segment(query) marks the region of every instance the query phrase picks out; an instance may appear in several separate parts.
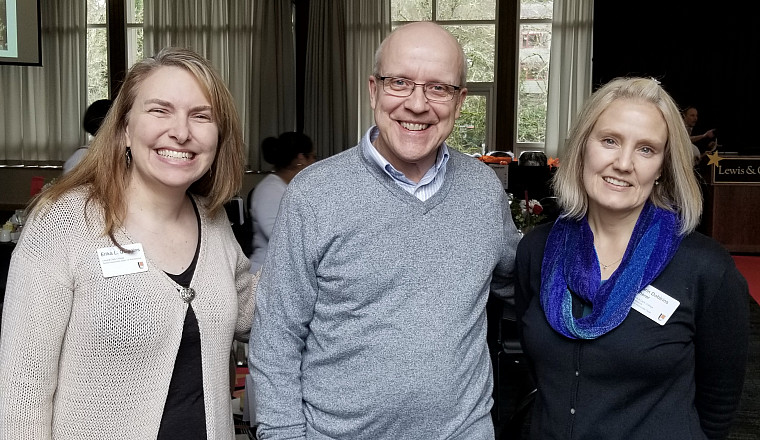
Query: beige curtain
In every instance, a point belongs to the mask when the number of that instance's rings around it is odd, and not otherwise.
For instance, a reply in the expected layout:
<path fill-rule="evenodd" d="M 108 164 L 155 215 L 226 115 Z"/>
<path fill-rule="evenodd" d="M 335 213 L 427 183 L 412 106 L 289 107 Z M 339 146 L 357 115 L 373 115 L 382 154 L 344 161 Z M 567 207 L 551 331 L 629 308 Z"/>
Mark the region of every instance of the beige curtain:
<path fill-rule="evenodd" d="M 390 30 L 390 0 L 344 0 L 340 1 L 312 0 L 310 4 L 307 48 L 304 114 L 304 132 L 313 139 L 318 155 L 325 157 L 338 153 L 355 145 L 361 136 L 373 122 L 368 95 L 368 77 L 372 73 L 374 53 L 381 40 Z"/>
<path fill-rule="evenodd" d="M 557 157 L 562 153 L 569 130 L 586 98 L 591 94 L 591 69 L 593 26 L 593 0 L 554 0 L 549 80 L 549 89 L 547 107 L 547 129 L 545 141 L 545 151 L 548 156 Z"/>
<path fill-rule="evenodd" d="M 288 0 L 260 0 L 252 1 L 220 0 L 212 2 L 205 0 L 147 0 L 144 6 L 144 40 L 146 57 L 167 46 L 177 46 L 190 48 L 209 59 L 223 77 L 234 97 L 241 120 L 249 165 L 255 171 L 263 167 L 259 146 L 264 137 L 295 129 L 295 81 L 294 44 L 292 20 L 292 2 Z"/>
<path fill-rule="evenodd" d="M 40 0 L 42 66 L 24 66 L 4 65 L 0 67 L 0 160 L 23 164 L 36 161 L 62 161 L 87 140 L 81 120 L 86 108 L 86 2 L 79 0 Z"/>
<path fill-rule="evenodd" d="M 391 30 L 391 23 L 390 0 L 364 1 L 356 1 L 346 0 L 346 7 L 347 51 L 346 49 L 348 87 L 347 92 L 349 106 L 348 119 L 348 137 L 353 143 L 357 143 L 369 127 L 374 124 L 373 113 L 369 103 L 368 77 L 373 74 L 375 50 Z"/>

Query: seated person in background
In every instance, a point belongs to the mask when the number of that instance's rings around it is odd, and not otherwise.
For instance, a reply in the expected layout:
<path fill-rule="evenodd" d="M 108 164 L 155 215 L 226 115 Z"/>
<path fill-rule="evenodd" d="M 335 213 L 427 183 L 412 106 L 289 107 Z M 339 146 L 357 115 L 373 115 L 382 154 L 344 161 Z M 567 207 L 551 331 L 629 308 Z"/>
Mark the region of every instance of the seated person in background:
<path fill-rule="evenodd" d="M 693 106 L 688 106 L 681 112 L 684 123 L 692 144 L 692 148 L 695 164 L 697 164 L 706 153 L 713 150 L 717 144 L 715 140 L 715 129 L 711 129 L 699 135 L 693 134 L 694 128 L 698 120 L 698 110 Z M 706 139 L 710 140 L 704 152 L 702 150 L 697 144 L 703 143 Z"/>
<path fill-rule="evenodd" d="M 95 136 L 112 104 L 111 99 L 102 99 L 94 102 L 87 108 L 83 118 L 83 127 L 89 135 L 88 143 L 78 148 L 65 162 L 63 166 L 63 173 L 66 174 L 76 165 L 80 162 L 82 158 L 88 151 L 90 141 Z"/>
<path fill-rule="evenodd" d="M 300 171 L 307 166 L 315 162 L 315 156 L 311 139 L 302 133 L 292 132 L 284 132 L 278 138 L 268 137 L 262 143 L 262 148 L 264 159 L 274 166 L 274 173 L 264 178 L 254 189 L 249 209 L 252 221 L 253 233 L 251 263 L 251 273 L 256 273 L 263 264 L 266 256 L 269 241 L 282 197 L 291 179 Z"/>

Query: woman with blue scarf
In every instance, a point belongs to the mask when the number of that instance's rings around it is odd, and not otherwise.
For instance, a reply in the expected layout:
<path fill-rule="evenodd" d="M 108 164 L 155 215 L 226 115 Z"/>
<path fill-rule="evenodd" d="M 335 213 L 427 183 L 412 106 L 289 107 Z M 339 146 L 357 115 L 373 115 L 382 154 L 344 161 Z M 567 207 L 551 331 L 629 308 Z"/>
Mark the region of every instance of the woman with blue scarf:
<path fill-rule="evenodd" d="M 601 87 L 587 102 L 572 130 L 552 186 L 564 213 L 555 223 L 539 226 L 524 237 L 517 250 L 516 269 L 518 276 L 516 302 L 524 349 L 529 360 L 538 391 L 532 413 L 531 439 L 725 439 L 738 406 L 744 378 L 748 343 L 748 287 L 728 252 L 715 241 L 695 231 L 702 211 L 702 197 L 692 166 L 690 141 L 675 103 L 655 79 L 618 78 Z"/>

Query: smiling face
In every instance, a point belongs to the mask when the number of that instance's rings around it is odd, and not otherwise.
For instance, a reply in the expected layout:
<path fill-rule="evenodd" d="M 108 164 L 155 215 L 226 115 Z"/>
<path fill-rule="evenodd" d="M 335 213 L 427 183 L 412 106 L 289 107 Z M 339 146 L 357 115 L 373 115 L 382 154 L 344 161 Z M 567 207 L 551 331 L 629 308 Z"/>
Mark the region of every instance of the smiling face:
<path fill-rule="evenodd" d="M 192 74 L 182 68 L 168 66 L 157 69 L 139 85 L 135 100 L 128 114 L 128 120 L 125 132 L 127 146 L 131 148 L 132 159 L 131 185 L 145 185 L 151 188 L 170 188 L 183 192 L 210 169 L 217 151 L 218 127 L 213 118 L 211 105 L 199 83 Z"/>
<path fill-rule="evenodd" d="M 618 99 L 610 104 L 597 120 L 585 145 L 585 155 L 583 165 L 583 184 L 589 200 L 588 215 L 603 215 L 608 213 L 616 215 L 631 215 L 637 218 L 644 204 L 650 195 L 656 180 L 660 177 L 668 136 L 668 132 L 666 122 L 657 107 L 650 103 L 625 99 Z"/>
<path fill-rule="evenodd" d="M 429 102 L 425 96 L 422 87 L 416 87 L 410 97 L 395 97 L 384 92 L 382 82 L 373 76 L 369 78 L 370 100 L 374 113 L 375 122 L 379 129 L 379 135 L 374 144 L 379 153 L 395 167 L 413 181 L 418 181 L 435 163 L 438 148 L 451 133 L 455 121 L 459 116 L 462 103 L 468 91 L 463 87 L 449 102 Z M 461 86 L 460 71 L 462 61 L 460 49 L 455 39 L 443 29 L 431 23 L 414 23 L 398 29 L 388 39 L 383 50 L 379 75 L 407 78 L 417 83 L 437 82 Z"/>

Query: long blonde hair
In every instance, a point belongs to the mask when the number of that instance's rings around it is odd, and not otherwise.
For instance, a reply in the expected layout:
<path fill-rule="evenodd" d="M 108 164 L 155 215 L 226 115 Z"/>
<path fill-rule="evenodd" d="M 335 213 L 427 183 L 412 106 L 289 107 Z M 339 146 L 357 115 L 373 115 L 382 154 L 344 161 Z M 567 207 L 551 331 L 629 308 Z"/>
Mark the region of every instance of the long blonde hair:
<path fill-rule="evenodd" d="M 693 231 L 698 225 L 702 211 L 702 194 L 694 171 L 691 142 L 677 106 L 670 95 L 663 89 L 658 81 L 650 78 L 625 77 L 613 79 L 597 90 L 586 103 L 572 129 L 561 159 L 561 165 L 552 180 L 552 187 L 565 216 L 575 219 L 582 219 L 588 212 L 588 195 L 583 184 L 583 167 L 586 144 L 590 134 L 600 115 L 615 101 L 620 99 L 651 103 L 659 109 L 666 123 L 668 134 L 665 156 L 658 185 L 654 187 L 648 199 L 656 206 L 676 212 L 680 219 L 681 227 L 679 232 L 685 234 Z"/>
<path fill-rule="evenodd" d="M 159 68 L 167 66 L 179 67 L 192 74 L 204 90 L 211 104 L 214 119 L 218 126 L 218 146 L 216 156 L 209 171 L 189 187 L 189 193 L 206 197 L 206 207 L 212 217 L 240 190 L 244 170 L 243 143 L 239 119 L 232 96 L 224 82 L 208 61 L 193 51 L 181 48 L 165 48 L 152 57 L 141 60 L 130 69 L 113 104 L 80 164 L 31 201 L 27 210 L 31 212 L 56 201 L 68 191 L 81 187 L 86 188 L 88 195 L 87 203 L 96 202 L 102 209 L 105 221 L 104 232 L 117 245 L 114 234 L 126 215 L 126 205 L 125 192 L 131 170 L 127 165 L 125 158 L 127 148 L 125 134 L 129 112 L 144 81 Z"/>

